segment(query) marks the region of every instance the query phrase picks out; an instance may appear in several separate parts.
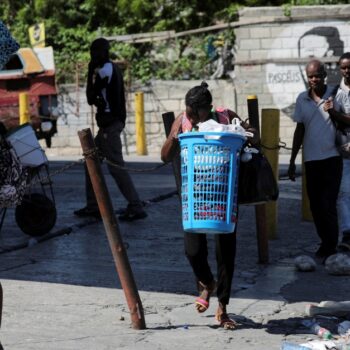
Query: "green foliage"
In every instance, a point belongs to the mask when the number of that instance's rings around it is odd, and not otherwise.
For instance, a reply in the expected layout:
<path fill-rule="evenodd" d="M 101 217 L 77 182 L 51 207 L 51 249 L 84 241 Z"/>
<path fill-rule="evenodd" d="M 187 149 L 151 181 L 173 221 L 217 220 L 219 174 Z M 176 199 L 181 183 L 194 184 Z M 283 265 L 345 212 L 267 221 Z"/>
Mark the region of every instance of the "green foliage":
<path fill-rule="evenodd" d="M 289 3 L 294 6 L 314 5 L 328 5 L 343 4 L 347 4 L 349 3 L 348 0 L 289 0 Z"/>
<path fill-rule="evenodd" d="M 77 64 L 83 62 L 88 62 L 89 58 L 89 46 L 91 42 L 95 37 L 95 34 L 91 35 L 82 25 L 75 28 L 70 28 L 63 30 L 58 29 L 54 42 L 49 42 L 52 40 L 48 40 L 48 44 L 51 44 L 56 47 L 55 54 L 55 60 L 57 68 L 57 73 L 58 81 L 61 82 L 71 81 L 74 76 Z"/>
<path fill-rule="evenodd" d="M 236 3 L 232 3 L 227 7 L 222 10 L 217 12 L 217 17 L 220 18 L 226 22 L 230 22 L 238 20 L 238 12 L 239 10 L 242 6 Z"/>
<path fill-rule="evenodd" d="M 23 47 L 29 46 L 28 27 L 36 23 L 44 22 L 46 30 L 46 43 L 54 48 L 58 82 L 74 82 L 77 64 L 82 68 L 85 75 L 89 58 L 89 46 L 92 40 L 101 35 L 107 36 L 173 30 L 177 32 L 209 26 L 221 22 L 231 22 L 238 19 L 238 9 L 244 6 L 283 6 L 285 15 L 290 17 L 292 6 L 303 5 L 348 4 L 348 0 L 240 0 L 236 1 L 228 0 L 205 1 L 197 0 L 85 0 L 0 0 L 0 16 L 9 27 L 11 32 Z M 212 73 L 208 44 L 209 40 L 216 42 L 224 41 L 233 43 L 235 38 L 233 29 L 228 29 L 219 33 L 213 33 L 209 36 L 202 34 L 152 43 L 137 44 L 113 43 L 111 47 L 116 58 L 128 62 L 129 67 L 128 74 L 133 78 L 145 81 L 152 79 L 181 79 L 204 78 Z"/>
<path fill-rule="evenodd" d="M 292 5 L 290 4 L 285 4 L 281 7 L 283 8 L 283 12 L 286 17 L 291 17 Z"/>

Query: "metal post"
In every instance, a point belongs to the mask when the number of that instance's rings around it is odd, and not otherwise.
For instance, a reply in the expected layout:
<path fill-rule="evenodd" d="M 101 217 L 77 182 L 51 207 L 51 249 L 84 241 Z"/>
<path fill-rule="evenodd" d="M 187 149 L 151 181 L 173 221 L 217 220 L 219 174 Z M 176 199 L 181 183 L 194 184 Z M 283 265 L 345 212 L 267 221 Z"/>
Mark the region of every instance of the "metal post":
<path fill-rule="evenodd" d="M 91 181 L 103 222 L 118 274 L 122 287 L 124 291 L 130 312 L 133 329 L 146 329 L 143 309 L 136 285 L 119 229 L 118 223 L 115 217 L 112 204 L 102 172 L 100 162 L 95 152 L 95 146 L 91 131 L 90 129 L 84 129 L 78 132 L 79 137 Z"/>
<path fill-rule="evenodd" d="M 29 98 L 28 93 L 27 93 L 24 92 L 19 94 L 19 124 L 21 125 L 29 122 L 30 121 L 29 108 Z"/>
<path fill-rule="evenodd" d="M 260 135 L 260 125 L 259 116 L 258 99 L 256 95 L 250 95 L 248 96 L 247 97 L 247 105 L 248 109 L 249 123 L 252 127 L 256 129 L 259 135 Z"/>
<path fill-rule="evenodd" d="M 279 136 L 280 114 L 278 109 L 262 109 L 262 123 L 261 142 L 264 148 L 264 154 L 269 162 L 272 168 L 275 177 L 278 182 L 278 170 L 279 166 L 278 162 L 279 156 L 279 150 L 278 146 L 279 142 Z M 275 239 L 277 236 L 277 214 L 278 210 L 277 201 L 275 201 L 266 203 L 266 220 L 268 236 L 271 239 Z"/>
<path fill-rule="evenodd" d="M 172 162 L 173 171 L 174 173 L 177 190 L 179 195 L 181 195 L 181 160 L 179 156 L 176 156 Z M 166 136 L 167 138 L 170 133 L 172 125 L 175 119 L 175 116 L 173 112 L 162 113 L 163 122 L 165 130 Z"/>
<path fill-rule="evenodd" d="M 268 263 L 269 259 L 268 242 L 267 234 L 266 217 L 266 209 L 264 203 L 259 205 L 255 205 L 256 227 L 257 240 L 258 250 L 258 259 L 259 263 L 264 264 Z M 250 125 L 255 128 L 258 132 L 260 134 L 259 110 L 258 105 L 258 101 L 257 96 L 253 95 L 247 96 L 247 101 L 249 121 Z"/>
<path fill-rule="evenodd" d="M 145 132 L 144 109 L 144 96 L 143 92 L 137 92 L 135 95 L 135 112 L 136 134 L 136 144 L 137 154 L 140 155 L 147 155 L 146 136 Z"/>

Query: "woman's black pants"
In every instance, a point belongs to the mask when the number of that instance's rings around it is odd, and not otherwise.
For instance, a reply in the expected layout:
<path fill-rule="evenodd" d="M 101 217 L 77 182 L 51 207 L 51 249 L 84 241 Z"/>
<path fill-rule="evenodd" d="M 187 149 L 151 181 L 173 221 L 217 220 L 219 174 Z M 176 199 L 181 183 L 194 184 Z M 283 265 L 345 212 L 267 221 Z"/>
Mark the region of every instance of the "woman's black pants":
<path fill-rule="evenodd" d="M 217 267 L 217 295 L 219 302 L 225 305 L 229 303 L 234 268 L 236 249 L 236 233 L 222 234 L 215 234 L 216 255 Z M 210 284 L 214 278 L 208 263 L 208 259 L 207 239 L 206 234 L 189 233 L 185 233 L 185 253 L 191 265 L 197 280 L 206 285 Z"/>

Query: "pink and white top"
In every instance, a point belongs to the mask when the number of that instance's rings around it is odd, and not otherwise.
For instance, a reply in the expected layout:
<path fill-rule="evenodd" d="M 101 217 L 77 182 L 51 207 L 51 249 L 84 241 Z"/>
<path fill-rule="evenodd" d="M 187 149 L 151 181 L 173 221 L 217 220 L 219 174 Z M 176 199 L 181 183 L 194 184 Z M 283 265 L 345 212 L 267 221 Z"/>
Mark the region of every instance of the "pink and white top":
<path fill-rule="evenodd" d="M 230 116 L 229 109 L 222 107 L 218 107 L 214 109 L 213 109 L 211 113 L 211 119 L 215 119 L 218 123 L 227 125 L 231 123 L 231 121 L 232 117 Z M 187 132 L 192 131 L 193 126 L 192 125 L 189 119 L 186 114 L 186 112 L 183 112 L 182 117 L 182 132 Z"/>

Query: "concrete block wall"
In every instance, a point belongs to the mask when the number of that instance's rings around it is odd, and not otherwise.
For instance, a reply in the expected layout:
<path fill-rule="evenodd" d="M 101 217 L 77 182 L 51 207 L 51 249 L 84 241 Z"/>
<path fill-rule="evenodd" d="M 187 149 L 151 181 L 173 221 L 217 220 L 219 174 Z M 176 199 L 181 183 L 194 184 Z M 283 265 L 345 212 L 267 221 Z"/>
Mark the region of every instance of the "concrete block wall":
<path fill-rule="evenodd" d="M 303 74 L 305 63 L 273 63 L 272 60 L 305 58 L 305 62 L 312 55 L 323 59 L 334 56 L 338 57 L 343 53 L 350 50 L 350 23 L 346 14 L 350 15 L 350 5 L 335 5 L 328 6 L 292 7 L 290 20 L 286 21 L 282 8 L 276 7 L 252 8 L 245 8 L 240 13 L 240 20 L 259 19 L 263 22 L 265 17 L 266 23 L 255 24 L 242 26 L 235 29 L 236 39 L 236 61 L 246 61 L 246 64 L 236 64 L 235 69 L 236 77 L 234 81 L 235 90 L 237 94 L 237 112 L 244 117 L 247 113 L 246 100 L 247 95 L 257 94 L 260 108 L 277 108 L 281 110 L 280 129 L 280 138 L 291 148 L 295 125 L 291 118 L 294 110 L 294 103 L 299 93 L 306 89 Z M 329 83 L 337 84 L 341 78 L 335 63 L 327 65 Z M 253 60 L 261 60 L 261 64 L 248 62 Z M 304 19 L 307 14 L 309 19 Z M 282 149 L 281 152 L 289 152 Z M 275 22 L 270 23 L 273 18 Z M 284 21 L 279 20 L 282 17 Z"/>
<path fill-rule="evenodd" d="M 282 7 L 246 8 L 240 11 L 240 20 L 260 20 L 259 24 L 245 24 L 235 29 L 236 39 L 236 52 L 235 79 L 231 80 L 216 80 L 208 81 L 216 105 L 222 105 L 235 110 L 243 119 L 247 118 L 247 95 L 257 95 L 260 108 L 276 108 L 281 110 L 280 129 L 280 139 L 291 147 L 295 125 L 291 118 L 294 110 L 294 105 L 297 95 L 306 89 L 304 71 L 305 63 L 285 62 L 277 61 L 281 59 L 301 59 L 306 62 L 310 55 L 325 59 L 339 56 L 350 49 L 350 5 L 333 5 L 328 6 L 292 7 L 290 17 L 284 16 Z M 132 86 L 127 99 L 128 120 L 123 136 L 124 154 L 136 154 L 134 95 L 136 89 L 144 92 L 145 122 L 148 154 L 159 155 L 160 148 L 165 139 L 162 117 L 162 112 L 173 111 L 177 116 L 184 108 L 184 96 L 191 87 L 198 85 L 202 81 L 152 81 L 148 86 Z M 81 154 L 77 131 L 88 126 L 96 131 L 91 107 L 87 105 L 84 87 L 78 89 L 74 86 L 60 86 L 62 103 L 62 116 L 58 121 L 58 134 L 53 138 L 52 147 L 46 153 L 60 155 Z M 327 67 L 329 83 L 335 84 L 339 82 L 340 77 L 336 63 L 328 63 Z M 287 153 L 290 151 L 281 149 L 281 152 Z"/>
<path fill-rule="evenodd" d="M 148 154 L 158 156 L 162 145 L 165 139 L 165 134 L 163 125 L 162 114 L 166 112 L 173 111 L 177 117 L 185 107 L 184 98 L 187 91 L 194 86 L 199 85 L 201 81 L 152 81 L 150 85 L 145 86 L 133 87 L 127 95 L 127 122 L 122 137 L 124 154 L 136 155 L 135 118 L 135 91 L 142 91 L 144 94 L 144 103 L 145 121 L 146 139 Z M 46 150 L 47 155 L 79 155 L 82 153 L 77 132 L 82 129 L 89 128 L 96 134 L 97 128 L 94 118 L 94 110 L 87 104 L 85 94 L 85 87 L 78 88 L 73 85 L 60 86 L 60 102 L 61 116 L 58 120 L 57 128 L 59 132 L 52 138 L 52 147 Z M 235 110 L 235 99 L 234 88 L 231 82 L 223 80 L 207 80 L 208 84 L 216 106 L 225 106 Z"/>

